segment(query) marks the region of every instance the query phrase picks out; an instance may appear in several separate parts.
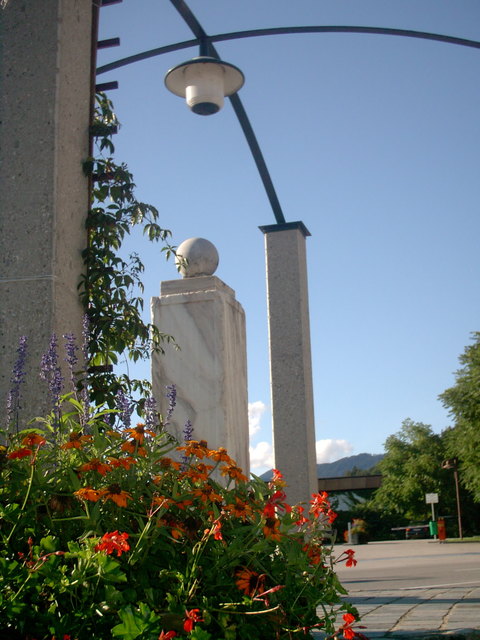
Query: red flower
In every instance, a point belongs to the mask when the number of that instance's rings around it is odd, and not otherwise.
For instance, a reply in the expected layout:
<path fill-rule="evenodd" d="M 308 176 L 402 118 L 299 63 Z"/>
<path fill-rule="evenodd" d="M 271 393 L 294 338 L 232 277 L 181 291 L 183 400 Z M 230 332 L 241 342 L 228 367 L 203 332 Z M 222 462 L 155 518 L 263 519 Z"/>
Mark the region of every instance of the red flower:
<path fill-rule="evenodd" d="M 7 458 L 12 459 L 19 459 L 32 455 L 32 450 L 28 448 L 21 448 L 10 452 L 7 456 Z"/>
<path fill-rule="evenodd" d="M 313 500 L 310 501 L 311 506 L 310 511 L 314 516 L 315 518 L 319 518 L 322 514 L 327 516 L 330 523 L 334 523 L 333 522 L 338 515 L 331 509 L 330 503 L 328 499 L 328 495 L 325 491 L 320 493 L 312 494 Z"/>
<path fill-rule="evenodd" d="M 345 550 L 345 554 L 347 555 L 346 565 L 347 567 L 356 566 L 357 562 L 358 561 L 354 558 L 355 552 L 355 551 L 351 549 Z"/>
<path fill-rule="evenodd" d="M 186 615 L 183 627 L 186 632 L 188 633 L 192 631 L 194 627 L 195 623 L 204 621 L 199 615 L 200 611 L 197 607 L 197 609 L 193 609 L 189 611 L 186 610 L 185 613 Z"/>
<path fill-rule="evenodd" d="M 177 636 L 177 633 L 175 631 L 171 631 L 165 632 L 162 630 L 158 638 L 158 640 L 170 640 L 175 637 Z"/>
<path fill-rule="evenodd" d="M 355 551 L 351 549 L 347 549 L 337 558 L 336 562 L 341 562 L 345 561 L 347 567 L 353 567 L 357 565 L 357 561 L 354 557 L 355 553 Z"/>
<path fill-rule="evenodd" d="M 354 614 L 347 613 L 343 615 L 344 624 L 340 627 L 339 631 L 341 631 L 345 640 L 351 640 L 357 635 L 351 627 L 351 623 L 352 625 L 356 620 Z"/>
<path fill-rule="evenodd" d="M 305 517 L 303 516 L 304 510 L 304 508 L 300 505 L 296 505 L 295 508 L 295 516 L 298 518 L 295 522 L 296 526 L 300 527 L 304 524 L 308 523 L 310 521 Z"/>
<path fill-rule="evenodd" d="M 34 432 L 32 432 L 28 434 L 22 439 L 22 444 L 28 447 L 30 447 L 36 445 L 40 446 L 46 443 L 46 439 L 38 434 Z"/>
<path fill-rule="evenodd" d="M 123 552 L 130 550 L 130 545 L 126 541 L 129 536 L 128 533 L 120 533 L 117 531 L 104 534 L 101 539 L 100 543 L 95 546 L 95 551 L 105 551 L 108 556 L 115 551 L 117 552 L 117 556 L 121 556 Z"/>
<path fill-rule="evenodd" d="M 271 484 L 276 486 L 278 487 L 282 487 L 286 486 L 287 483 L 285 482 L 283 478 L 283 474 L 278 470 L 277 469 L 273 469 L 273 474 Z"/>
<path fill-rule="evenodd" d="M 223 541 L 222 530 L 222 526 L 219 518 L 213 522 L 211 529 L 205 529 L 204 532 L 205 535 L 213 535 L 214 539 L 217 540 Z"/>

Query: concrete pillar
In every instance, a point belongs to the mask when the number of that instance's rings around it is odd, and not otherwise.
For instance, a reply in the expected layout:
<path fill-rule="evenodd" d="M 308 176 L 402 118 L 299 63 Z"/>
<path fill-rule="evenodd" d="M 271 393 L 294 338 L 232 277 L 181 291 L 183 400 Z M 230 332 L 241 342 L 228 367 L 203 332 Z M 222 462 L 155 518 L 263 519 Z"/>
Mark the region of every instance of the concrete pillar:
<path fill-rule="evenodd" d="M 161 282 L 161 295 L 151 300 L 152 322 L 163 332 L 173 336 L 180 349 L 167 344 L 164 355 L 152 355 L 152 375 L 153 393 L 163 415 L 167 413 L 166 386 L 175 384 L 177 392 L 177 404 L 169 431 L 183 443 L 183 429 L 187 420 L 191 421 L 194 429 L 192 439 L 207 441 L 210 448 L 224 447 L 248 477 L 249 471 L 249 442 L 245 317 L 234 291 L 213 274 L 218 262 L 218 255 L 214 246 L 204 239 L 196 238 L 185 241 L 178 247 L 177 254 L 189 261 L 181 270 L 185 278 Z"/>
<path fill-rule="evenodd" d="M 88 207 L 88 183 L 82 171 L 82 161 L 89 155 L 89 136 L 92 42 L 92 0 L 7 0 L 0 9 L 0 73 L 1 81 L 0 114 L 1 127 L 0 142 L 0 358 L 0 405 L 4 405 L 19 337 L 26 334 L 29 342 L 29 367 L 34 374 L 24 390 L 23 417 L 30 418 L 44 411 L 45 390 L 38 380 L 38 365 L 54 331 L 61 340 L 62 333 L 71 332 L 81 335 L 82 312 L 76 288 L 83 268 L 81 252 L 86 246 L 85 220 Z"/>
<path fill-rule="evenodd" d="M 287 485 L 286 493 L 291 504 L 309 500 L 312 493 L 317 491 L 314 415 L 306 258 L 306 236 L 311 235 L 301 221 L 259 227 L 265 235 L 270 352 L 271 394 L 273 423 L 273 442 L 275 466 L 284 474 Z"/>

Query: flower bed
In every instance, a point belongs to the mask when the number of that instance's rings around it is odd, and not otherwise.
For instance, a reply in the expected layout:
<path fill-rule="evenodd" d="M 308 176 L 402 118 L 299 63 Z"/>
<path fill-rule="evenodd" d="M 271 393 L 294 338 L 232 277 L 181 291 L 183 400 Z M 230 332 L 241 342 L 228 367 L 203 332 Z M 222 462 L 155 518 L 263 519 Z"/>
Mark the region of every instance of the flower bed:
<path fill-rule="evenodd" d="M 162 421 L 151 419 L 131 427 L 127 413 L 99 407 L 87 407 L 73 392 L 58 399 L 50 416 L 37 420 L 15 434 L 5 433 L 7 446 L 0 449 L 0 637 L 26 640 L 93 639 L 155 640 L 185 637 L 194 640 L 265 640 L 312 636 L 311 629 L 322 629 L 328 636 L 341 632 L 347 639 L 356 634 L 351 627 L 358 614 L 340 598 L 345 592 L 334 573 L 334 562 L 355 563 L 351 549 L 335 560 L 330 546 L 325 544 L 325 532 L 334 518 L 326 493 L 314 494 L 307 505 L 288 506 L 281 472 L 275 471 L 271 482 L 247 478 L 224 449 L 211 450 L 206 442 L 190 440 L 179 446 L 165 430 Z M 335 623 L 339 614 L 343 614 L 343 625 Z"/>

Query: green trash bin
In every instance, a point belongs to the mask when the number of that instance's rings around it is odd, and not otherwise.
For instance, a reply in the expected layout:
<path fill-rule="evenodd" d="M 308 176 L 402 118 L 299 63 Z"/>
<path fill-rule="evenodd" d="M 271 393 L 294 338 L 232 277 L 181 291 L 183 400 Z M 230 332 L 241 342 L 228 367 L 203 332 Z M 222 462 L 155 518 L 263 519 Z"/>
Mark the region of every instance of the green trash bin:
<path fill-rule="evenodd" d="M 429 531 L 431 536 L 436 536 L 438 533 L 438 529 L 437 522 L 435 521 L 430 521 L 429 524 Z"/>

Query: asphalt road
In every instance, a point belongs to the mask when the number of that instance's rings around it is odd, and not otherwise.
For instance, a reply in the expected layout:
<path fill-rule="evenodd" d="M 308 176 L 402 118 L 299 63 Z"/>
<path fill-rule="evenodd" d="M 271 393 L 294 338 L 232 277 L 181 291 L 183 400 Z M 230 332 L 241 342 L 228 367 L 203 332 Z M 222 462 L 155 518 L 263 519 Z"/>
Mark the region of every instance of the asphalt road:
<path fill-rule="evenodd" d="M 422 588 L 446 586 L 480 586 L 480 542 L 441 543 L 431 540 L 411 540 L 405 541 L 373 542 L 366 545 L 356 545 L 349 548 L 355 549 L 355 556 L 358 562 L 357 567 L 347 568 L 343 562 L 336 565 L 337 573 L 342 583 L 348 591 L 377 591 L 381 590 Z M 348 547 L 340 544 L 334 549 L 337 556 Z"/>

